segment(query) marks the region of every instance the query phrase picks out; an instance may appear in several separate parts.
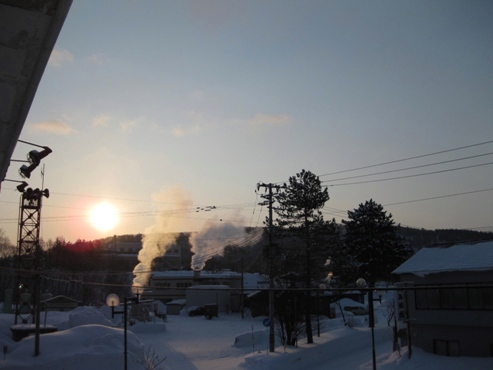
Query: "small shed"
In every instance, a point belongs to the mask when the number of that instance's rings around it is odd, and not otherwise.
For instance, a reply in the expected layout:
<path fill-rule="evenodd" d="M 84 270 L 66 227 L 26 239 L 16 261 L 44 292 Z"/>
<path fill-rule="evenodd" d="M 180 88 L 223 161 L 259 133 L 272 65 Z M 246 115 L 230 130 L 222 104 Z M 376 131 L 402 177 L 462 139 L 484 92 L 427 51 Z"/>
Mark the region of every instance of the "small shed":
<path fill-rule="evenodd" d="M 186 307 L 186 300 L 184 299 L 178 299 L 167 303 L 166 306 L 166 313 L 169 315 L 179 315 L 181 310 Z"/>
<path fill-rule="evenodd" d="M 69 311 L 74 309 L 79 306 L 80 302 L 67 296 L 59 295 L 42 301 L 41 306 L 42 310 L 49 311 Z"/>

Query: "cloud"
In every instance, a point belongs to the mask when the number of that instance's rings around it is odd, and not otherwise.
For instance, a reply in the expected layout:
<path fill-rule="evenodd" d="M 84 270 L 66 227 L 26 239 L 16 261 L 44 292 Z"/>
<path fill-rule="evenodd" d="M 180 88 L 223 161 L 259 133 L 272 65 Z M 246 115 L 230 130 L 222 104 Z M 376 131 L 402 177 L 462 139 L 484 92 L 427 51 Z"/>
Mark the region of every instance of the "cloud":
<path fill-rule="evenodd" d="M 281 115 L 283 114 L 278 115 L 256 114 L 254 118 L 248 121 L 249 124 L 254 125 L 284 125 L 289 123 L 293 120 L 290 116 L 286 115 Z"/>
<path fill-rule="evenodd" d="M 188 127 L 178 126 L 172 129 L 171 133 L 172 131 L 173 136 L 178 137 L 182 137 L 187 135 L 194 134 L 201 131 L 202 129 L 201 125 L 197 124 Z"/>
<path fill-rule="evenodd" d="M 186 125 L 179 125 L 175 127 L 171 130 L 173 136 L 177 137 L 181 137 L 192 134 L 195 134 L 203 130 L 206 125 L 207 120 L 202 112 L 198 112 L 194 110 L 185 113 L 185 120 L 190 123 Z"/>
<path fill-rule="evenodd" d="M 121 122 L 120 123 L 120 127 L 122 130 L 123 131 L 128 133 L 132 132 L 135 127 L 137 127 L 138 123 L 138 120 L 126 120 Z"/>
<path fill-rule="evenodd" d="M 76 131 L 69 125 L 65 122 L 59 119 L 53 119 L 55 120 L 46 121 L 33 124 L 31 126 L 34 130 L 39 131 L 53 133 L 60 135 L 67 135 L 71 134 Z"/>
<path fill-rule="evenodd" d="M 106 63 L 108 59 L 104 55 L 99 53 L 94 53 L 96 54 L 92 54 L 88 57 L 87 58 L 88 61 L 93 64 L 102 65 Z"/>
<path fill-rule="evenodd" d="M 108 126 L 111 116 L 110 116 L 106 114 L 102 114 L 93 118 L 92 122 L 92 126 L 95 127 L 104 127 Z"/>
<path fill-rule="evenodd" d="M 50 56 L 50 58 L 48 64 L 55 67 L 60 67 L 65 64 L 70 63 L 72 63 L 75 59 L 73 55 L 69 51 L 62 49 L 54 49 Z"/>

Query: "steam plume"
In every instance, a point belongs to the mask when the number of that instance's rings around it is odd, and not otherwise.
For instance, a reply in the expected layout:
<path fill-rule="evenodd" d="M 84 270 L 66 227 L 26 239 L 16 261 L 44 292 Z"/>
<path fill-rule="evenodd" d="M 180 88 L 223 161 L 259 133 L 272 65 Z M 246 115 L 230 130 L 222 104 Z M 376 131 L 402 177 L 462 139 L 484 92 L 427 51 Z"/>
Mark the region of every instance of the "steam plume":
<path fill-rule="evenodd" d="M 177 230 L 182 230 L 185 228 L 184 223 L 179 217 L 176 217 L 176 213 L 182 209 L 187 212 L 193 204 L 190 194 L 179 186 L 175 186 L 164 190 L 153 196 L 154 200 L 165 204 L 164 208 L 157 217 L 155 224 L 145 230 L 142 242 L 142 248 L 138 255 L 139 262 L 134 269 L 134 284 L 147 285 L 150 275 L 153 260 L 158 257 L 165 255 L 168 250 L 175 242 L 178 235 Z"/>
<path fill-rule="evenodd" d="M 205 223 L 203 229 L 191 237 L 192 251 L 193 253 L 191 267 L 196 270 L 202 270 L 207 260 L 216 255 L 222 255 L 225 246 L 232 245 L 244 245 L 248 237 L 250 237 L 243 226 L 237 226 L 243 224 L 239 222 L 232 223 L 223 221 L 219 223 L 210 220 Z"/>

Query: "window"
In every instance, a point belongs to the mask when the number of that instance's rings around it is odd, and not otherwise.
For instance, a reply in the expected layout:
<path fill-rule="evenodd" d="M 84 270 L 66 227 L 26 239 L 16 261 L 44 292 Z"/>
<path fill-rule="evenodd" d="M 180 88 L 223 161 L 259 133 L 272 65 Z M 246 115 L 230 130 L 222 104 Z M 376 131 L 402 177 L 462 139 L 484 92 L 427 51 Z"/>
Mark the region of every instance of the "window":
<path fill-rule="evenodd" d="M 483 291 L 483 299 L 484 309 L 493 309 L 493 288 L 484 288 Z"/>
<path fill-rule="evenodd" d="M 469 307 L 472 309 L 481 309 L 483 305 L 482 300 L 481 290 L 478 288 L 469 288 L 468 291 Z"/>
<path fill-rule="evenodd" d="M 455 288 L 451 291 L 453 291 L 454 307 L 456 309 L 466 309 L 468 308 L 467 295 L 467 289 L 465 288 Z"/>
<path fill-rule="evenodd" d="M 454 289 L 443 289 L 441 292 L 441 308 L 444 309 L 454 309 Z"/>
<path fill-rule="evenodd" d="M 428 307 L 430 309 L 436 309 L 440 308 L 440 293 L 438 289 L 429 289 L 425 291 L 427 291 Z"/>
<path fill-rule="evenodd" d="M 473 287 L 447 288 L 443 288 L 417 289 L 415 292 L 415 300 L 416 309 L 428 309 L 457 310 L 493 310 L 493 288 L 487 287 Z"/>
<path fill-rule="evenodd" d="M 458 341 L 438 340 L 434 340 L 434 353 L 439 355 L 446 356 L 460 356 L 460 346 Z"/>

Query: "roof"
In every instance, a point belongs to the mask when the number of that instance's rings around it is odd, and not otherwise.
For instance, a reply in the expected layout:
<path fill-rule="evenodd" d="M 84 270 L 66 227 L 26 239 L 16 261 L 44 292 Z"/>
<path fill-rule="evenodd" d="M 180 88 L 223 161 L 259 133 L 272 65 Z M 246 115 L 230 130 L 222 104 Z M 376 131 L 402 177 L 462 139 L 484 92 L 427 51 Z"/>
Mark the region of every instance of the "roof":
<path fill-rule="evenodd" d="M 16 145 L 28 114 L 42 76 L 72 2 L 72 0 L 0 0 L 0 53 L 1 57 L 0 62 L 0 186 L 5 177 Z"/>
<path fill-rule="evenodd" d="M 171 301 L 165 304 L 168 306 L 171 305 L 175 305 L 182 306 L 186 305 L 186 299 L 179 299 Z"/>
<path fill-rule="evenodd" d="M 190 270 L 181 270 L 177 271 L 168 271 L 152 272 L 152 278 L 156 280 L 171 280 L 192 279 L 194 276 L 194 271 Z M 243 288 L 248 291 L 254 290 L 258 289 L 259 283 L 265 282 L 267 278 L 263 275 L 256 273 L 243 273 Z M 230 278 L 237 279 L 241 279 L 241 273 L 231 271 L 211 272 L 202 270 L 200 273 L 200 278 L 213 279 L 225 279 Z"/>
<path fill-rule="evenodd" d="M 76 303 L 81 302 L 71 298 L 63 295 L 60 295 L 53 297 L 43 300 L 42 302 L 46 303 L 50 303 L 54 302 L 58 303 L 63 302 L 71 302 Z"/>
<path fill-rule="evenodd" d="M 493 241 L 486 241 L 484 242 L 455 244 L 447 247 L 443 247 L 423 248 L 393 271 L 394 274 L 404 274 L 409 273 L 421 276 L 433 273 L 460 271 L 478 271 L 493 270 Z"/>
<path fill-rule="evenodd" d="M 191 286 L 186 289 L 190 290 L 227 290 L 231 289 L 231 287 L 227 285 L 194 285 L 196 286 Z"/>
<path fill-rule="evenodd" d="M 152 279 L 169 279 L 190 278 L 194 278 L 194 271 L 190 270 L 170 270 L 164 271 L 152 272 Z M 202 270 L 200 273 L 200 278 L 209 278 L 207 279 L 214 278 L 220 279 L 227 278 L 240 278 L 241 274 L 236 272 L 230 271 L 211 272 Z"/>

